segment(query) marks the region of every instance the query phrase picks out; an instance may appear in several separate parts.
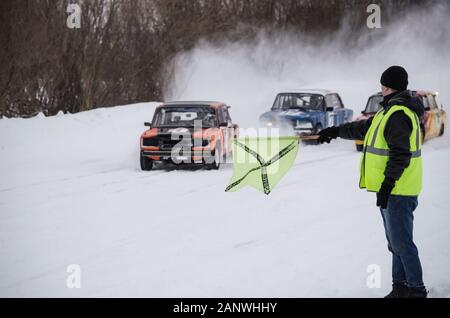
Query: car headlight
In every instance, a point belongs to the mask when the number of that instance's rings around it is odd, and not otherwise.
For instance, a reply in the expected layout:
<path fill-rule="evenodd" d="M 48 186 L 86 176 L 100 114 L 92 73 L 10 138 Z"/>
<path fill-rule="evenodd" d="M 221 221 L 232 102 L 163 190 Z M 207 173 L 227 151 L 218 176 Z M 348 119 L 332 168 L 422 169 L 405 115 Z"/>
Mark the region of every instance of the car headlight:
<path fill-rule="evenodd" d="M 312 129 L 313 127 L 311 122 L 303 122 L 297 121 L 295 127 L 295 129 Z"/>

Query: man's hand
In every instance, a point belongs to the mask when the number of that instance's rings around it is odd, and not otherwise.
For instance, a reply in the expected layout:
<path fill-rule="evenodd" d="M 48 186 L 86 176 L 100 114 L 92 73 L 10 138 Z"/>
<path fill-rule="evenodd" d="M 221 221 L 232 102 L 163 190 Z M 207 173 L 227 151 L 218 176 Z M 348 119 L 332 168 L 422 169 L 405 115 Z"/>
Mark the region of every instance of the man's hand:
<path fill-rule="evenodd" d="M 395 181 L 393 180 L 388 180 L 386 178 L 384 182 L 383 182 L 379 191 L 377 194 L 377 207 L 381 207 L 382 209 L 386 209 L 388 203 L 389 197 L 395 185 Z"/>
<path fill-rule="evenodd" d="M 323 130 L 318 133 L 319 136 L 318 141 L 321 144 L 326 143 L 330 143 L 332 139 L 336 139 L 339 135 L 339 127 L 331 127 Z"/>

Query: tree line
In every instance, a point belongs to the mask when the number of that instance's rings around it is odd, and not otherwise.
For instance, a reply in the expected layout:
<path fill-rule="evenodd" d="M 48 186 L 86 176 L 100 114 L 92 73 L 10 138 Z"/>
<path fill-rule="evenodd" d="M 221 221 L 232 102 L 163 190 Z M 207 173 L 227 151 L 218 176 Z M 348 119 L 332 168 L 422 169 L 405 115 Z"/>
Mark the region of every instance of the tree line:
<path fill-rule="evenodd" d="M 421 6 L 430 5 L 430 0 L 238 0 L 3 0 L 0 3 L 0 117 L 29 117 L 41 112 L 47 115 L 53 115 L 60 111 L 73 113 L 101 107 L 164 99 L 163 93 L 166 86 L 170 85 L 169 66 L 176 54 L 191 49 L 201 40 L 215 42 L 249 40 L 254 39 L 260 29 L 273 32 L 292 31 L 318 38 L 337 31 L 345 19 L 352 27 L 348 36 L 356 36 L 364 30 L 367 16 L 366 7 L 374 2 L 386 9 L 382 19 L 389 21 L 399 12 L 403 13 Z M 67 9 L 71 3 L 80 7 L 80 27 L 70 28 L 66 22 L 71 14 Z"/>

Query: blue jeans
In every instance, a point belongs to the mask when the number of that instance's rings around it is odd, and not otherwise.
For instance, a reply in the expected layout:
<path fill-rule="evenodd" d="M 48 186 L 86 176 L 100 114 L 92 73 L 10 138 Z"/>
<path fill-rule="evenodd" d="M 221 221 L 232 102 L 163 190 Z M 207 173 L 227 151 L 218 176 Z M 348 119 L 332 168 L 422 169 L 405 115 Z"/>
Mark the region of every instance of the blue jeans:
<path fill-rule="evenodd" d="M 387 209 L 381 209 L 386 236 L 388 243 L 388 248 L 393 256 L 392 271 L 393 279 L 393 283 L 404 284 L 411 288 L 423 289 L 424 285 L 422 275 L 422 269 L 417 248 L 413 241 L 413 223 L 414 217 L 413 213 L 418 204 L 418 197 L 413 197 L 391 195 L 388 200 Z"/>

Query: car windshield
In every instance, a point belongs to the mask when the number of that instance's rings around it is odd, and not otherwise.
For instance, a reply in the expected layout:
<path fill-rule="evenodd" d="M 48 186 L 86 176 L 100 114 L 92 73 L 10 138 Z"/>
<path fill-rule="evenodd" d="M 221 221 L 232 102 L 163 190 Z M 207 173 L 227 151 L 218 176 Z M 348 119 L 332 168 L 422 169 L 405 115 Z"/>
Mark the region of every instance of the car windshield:
<path fill-rule="evenodd" d="M 216 117 L 214 109 L 208 107 L 196 106 L 180 106 L 178 107 L 165 107 L 159 108 L 156 112 L 154 117 L 152 126 L 157 127 L 194 127 L 195 121 L 201 121 L 202 126 L 208 128 L 216 126 Z"/>
<path fill-rule="evenodd" d="M 380 104 L 382 102 L 383 98 L 381 95 L 375 95 L 370 97 L 367 103 L 365 111 L 367 113 L 375 113 L 379 111 L 382 107 Z"/>
<path fill-rule="evenodd" d="M 319 110 L 323 105 L 324 97 L 318 94 L 298 93 L 285 93 L 281 94 L 278 94 L 273 105 L 272 109 L 277 110 L 299 109 L 310 110 Z"/>

